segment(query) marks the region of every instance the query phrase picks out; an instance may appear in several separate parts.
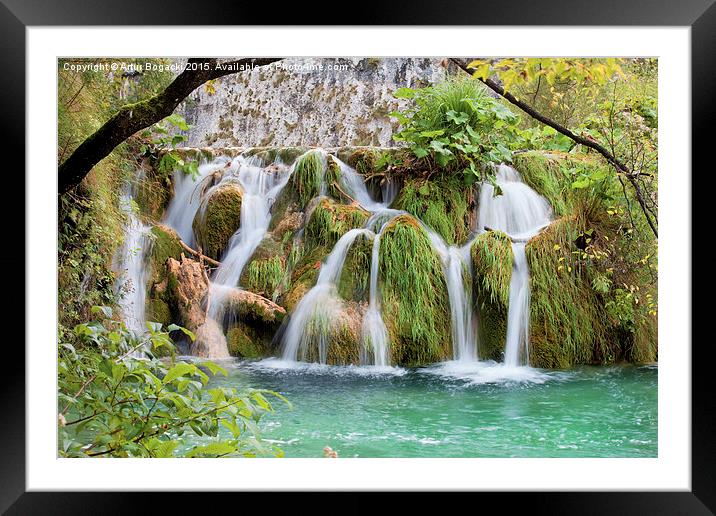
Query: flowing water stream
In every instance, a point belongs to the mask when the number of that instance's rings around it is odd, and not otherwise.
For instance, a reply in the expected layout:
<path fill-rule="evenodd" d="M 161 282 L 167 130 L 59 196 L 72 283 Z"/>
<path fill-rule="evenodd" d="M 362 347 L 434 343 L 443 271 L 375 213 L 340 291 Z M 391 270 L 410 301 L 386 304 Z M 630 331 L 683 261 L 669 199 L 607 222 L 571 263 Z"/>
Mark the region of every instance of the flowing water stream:
<path fill-rule="evenodd" d="M 120 207 L 126 216 L 125 235 L 123 244 L 114 260 L 114 268 L 118 273 L 118 279 L 114 289 L 119 293 L 119 305 L 127 329 L 139 334 L 146 332 L 145 304 L 146 300 L 146 286 L 149 276 L 148 258 L 152 243 L 150 232 L 150 228 L 139 219 L 136 213 L 136 206 L 133 201 L 134 197 L 134 190 L 132 185 L 128 185 L 122 195 L 120 201 Z"/>
<path fill-rule="evenodd" d="M 496 196 L 495 187 L 485 182 L 481 187 L 478 218 L 479 230 L 498 230 L 504 232 L 512 239 L 513 269 L 511 277 L 504 365 L 514 367 L 529 364 L 529 335 L 530 301 L 529 272 L 525 251 L 525 242 L 551 223 L 552 211 L 548 202 L 522 181 L 517 171 L 506 165 L 498 165 L 495 182 L 502 194 Z"/>

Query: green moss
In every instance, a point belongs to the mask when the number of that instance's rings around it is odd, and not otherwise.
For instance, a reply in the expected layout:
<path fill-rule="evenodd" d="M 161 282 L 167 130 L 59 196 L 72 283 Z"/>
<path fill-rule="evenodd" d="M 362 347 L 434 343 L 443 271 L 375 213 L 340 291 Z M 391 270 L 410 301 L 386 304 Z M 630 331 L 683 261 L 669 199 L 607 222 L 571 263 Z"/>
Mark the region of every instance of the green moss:
<path fill-rule="evenodd" d="M 265 353 L 265 348 L 250 328 L 242 324 L 240 324 L 229 329 L 226 336 L 229 353 L 233 356 L 250 359 L 262 357 Z"/>
<path fill-rule="evenodd" d="M 363 146 L 356 146 L 354 147 L 344 147 L 337 149 L 336 154 L 338 158 L 356 170 L 360 174 L 365 175 L 383 171 L 389 164 L 398 159 L 403 150 L 398 148 L 382 148 Z"/>
<path fill-rule="evenodd" d="M 149 287 L 161 282 L 166 278 L 167 274 L 166 261 L 170 258 L 179 259 L 184 250 L 179 242 L 179 237 L 172 231 L 165 227 L 155 226 L 151 228 L 151 235 L 153 239 L 150 256 L 150 269 L 151 271 Z"/>
<path fill-rule="evenodd" d="M 197 241 L 207 256 L 219 260 L 231 237 L 238 229 L 240 225 L 242 195 L 242 191 L 238 183 L 228 182 L 214 188 L 203 202 L 194 219 L 193 226 Z"/>
<path fill-rule="evenodd" d="M 471 253 L 473 265 L 473 280 L 474 298 L 479 314 L 479 324 L 480 328 L 478 356 L 482 359 L 502 360 L 506 336 L 506 325 L 509 300 L 509 287 L 512 273 L 513 259 L 511 241 L 505 234 L 495 231 L 480 234 L 471 246 Z"/>
<path fill-rule="evenodd" d="M 330 199 L 321 199 L 312 212 L 306 225 L 305 232 L 308 246 L 325 246 L 332 248 L 339 239 L 351 229 L 362 227 L 368 219 L 369 213 L 358 206 L 340 204 Z"/>
<path fill-rule="evenodd" d="M 280 256 L 276 256 L 263 260 L 255 260 L 250 263 L 246 269 L 246 281 L 241 284 L 247 289 L 268 298 L 273 298 L 276 290 L 284 277 L 284 263 Z"/>
<path fill-rule="evenodd" d="M 370 278 L 370 274 L 372 255 L 373 239 L 369 238 L 364 235 L 359 235 L 349 249 L 338 284 L 338 293 L 343 299 L 360 302 L 369 300 Z"/>
<path fill-rule="evenodd" d="M 164 300 L 157 298 L 151 298 L 147 300 L 146 314 L 147 320 L 160 323 L 166 327 L 176 321 L 174 321 L 169 305 Z"/>
<path fill-rule="evenodd" d="M 429 238 L 418 222 L 412 216 L 404 215 L 393 220 L 385 229 L 381 239 L 379 256 L 382 282 L 383 314 L 390 338 L 392 363 L 404 365 L 414 365 L 430 363 L 449 358 L 451 351 L 451 330 L 447 291 L 439 258 L 432 249 Z"/>
<path fill-rule="evenodd" d="M 325 178 L 326 161 L 323 152 L 319 150 L 312 150 L 299 157 L 295 165 L 290 181 L 292 187 L 296 191 L 298 200 L 301 206 L 305 207 L 309 201 L 319 194 L 321 189 L 321 185 Z"/>
<path fill-rule="evenodd" d="M 414 179 L 406 181 L 394 204 L 397 209 L 403 209 L 421 220 L 440 235 L 450 245 L 463 242 L 467 239 L 469 233 L 470 209 L 473 196 L 472 189 L 466 186 L 457 177 L 450 175 L 440 175 L 431 180 L 421 179 Z"/>
<path fill-rule="evenodd" d="M 151 169 L 139 179 L 136 190 L 135 200 L 140 209 L 140 213 L 151 220 L 161 220 L 165 210 L 173 195 L 172 183 L 170 179 L 157 173 L 154 169 Z"/>
<path fill-rule="evenodd" d="M 355 303 L 341 303 L 341 307 L 336 305 L 335 310 L 322 311 L 318 310 L 306 325 L 304 337 L 308 344 L 303 347 L 299 358 L 304 361 L 317 362 L 321 360 L 319 343 L 323 342 L 326 346 L 325 353 L 325 362 L 332 365 L 341 365 L 358 364 L 360 360 L 360 350 L 362 345 L 360 341 L 360 329 L 362 317 Z"/>
<path fill-rule="evenodd" d="M 291 272 L 289 284 L 286 289 L 285 293 L 280 296 L 279 301 L 281 305 L 285 307 L 288 312 L 292 311 L 306 292 L 316 283 L 322 262 L 330 252 L 326 247 L 320 246 L 308 249 L 301 248 L 301 256 L 297 260 Z"/>
<path fill-rule="evenodd" d="M 605 362 L 618 355 L 618 344 L 613 333 L 608 332 L 602 304 L 591 286 L 585 270 L 575 259 L 576 239 L 584 231 L 583 222 L 573 216 L 559 219 L 528 243 L 525 250 L 530 270 L 531 303 L 530 334 L 530 364 L 537 367 L 567 367 L 575 363 Z"/>
<path fill-rule="evenodd" d="M 290 165 L 300 156 L 310 150 L 306 147 L 289 147 L 255 147 L 247 150 L 243 155 L 250 156 L 254 156 L 261 159 L 265 166 L 278 160 L 285 164 Z"/>

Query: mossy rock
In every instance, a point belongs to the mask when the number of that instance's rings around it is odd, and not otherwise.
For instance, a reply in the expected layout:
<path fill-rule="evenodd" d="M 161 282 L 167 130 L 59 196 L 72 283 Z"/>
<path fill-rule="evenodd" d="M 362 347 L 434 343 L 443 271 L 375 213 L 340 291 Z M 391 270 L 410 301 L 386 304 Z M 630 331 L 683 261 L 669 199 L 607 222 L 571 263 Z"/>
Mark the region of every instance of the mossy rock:
<path fill-rule="evenodd" d="M 229 181 L 220 184 L 210 190 L 197 212 L 193 222 L 193 227 L 197 242 L 201 247 L 205 255 L 219 261 L 226 248 L 231 237 L 240 228 L 241 208 L 243 192 L 238 182 Z"/>
<path fill-rule="evenodd" d="M 161 323 L 165 328 L 174 322 L 174 317 L 167 302 L 159 298 L 151 298 L 147 300 L 146 313 L 146 319 L 149 321 Z"/>
<path fill-rule="evenodd" d="M 503 233 L 496 231 L 492 231 L 478 235 L 470 248 L 473 265 L 473 281 L 474 301 L 479 314 L 479 322 L 478 355 L 481 359 L 502 360 L 506 338 L 506 329 L 509 300 L 509 289 L 513 264 L 513 253 L 510 239 Z"/>
<path fill-rule="evenodd" d="M 330 252 L 326 247 L 320 246 L 306 250 L 295 263 L 290 275 L 290 280 L 285 292 L 279 297 L 278 301 L 289 313 L 293 310 L 305 293 L 316 284 L 320 269 L 322 263 Z"/>
<path fill-rule="evenodd" d="M 394 203 L 395 208 L 404 210 L 421 220 L 443 238 L 448 245 L 460 244 L 466 241 L 470 232 L 470 224 L 473 213 L 473 205 L 474 193 L 472 187 L 466 187 L 462 180 L 453 175 L 440 174 L 430 179 L 423 178 L 406 180 Z"/>
<path fill-rule="evenodd" d="M 278 160 L 285 164 L 289 165 L 296 161 L 297 158 L 308 151 L 308 147 L 289 146 L 287 147 L 255 147 L 247 150 L 244 154 L 246 156 L 254 156 L 260 159 L 264 165 L 267 165 L 273 163 Z"/>
<path fill-rule="evenodd" d="M 364 235 L 359 235 L 349 249 L 338 283 L 338 293 L 344 300 L 360 302 L 366 302 L 369 300 L 370 288 L 370 275 L 372 256 L 373 238 L 369 238 Z"/>
<path fill-rule="evenodd" d="M 575 256 L 577 238 L 585 229 L 577 216 L 559 218 L 526 245 L 525 251 L 530 271 L 531 307 L 530 320 L 530 364 L 536 367 L 563 368 L 578 364 L 609 361 L 609 357 L 620 356 L 619 345 L 615 333 L 609 329 L 601 300 L 591 286 L 586 269 L 582 267 Z"/>
<path fill-rule="evenodd" d="M 306 242 L 308 246 L 323 246 L 332 248 L 341 237 L 350 230 L 362 227 L 369 217 L 369 213 L 357 205 L 351 205 L 341 204 L 331 199 L 326 198 L 319 201 L 311 213 L 305 228 Z"/>
<path fill-rule="evenodd" d="M 310 201 L 321 193 L 321 188 L 325 179 L 327 161 L 325 153 L 321 150 L 315 149 L 307 152 L 302 155 L 296 160 L 291 177 L 287 186 L 295 191 L 297 201 L 302 208 L 307 206 Z"/>
<path fill-rule="evenodd" d="M 305 338 L 307 343 L 299 353 L 299 360 L 310 362 L 320 362 L 321 358 L 319 345 L 321 341 L 326 343 L 325 356 L 325 363 L 332 365 L 344 365 L 359 364 L 362 346 L 361 337 L 361 329 L 364 309 L 364 305 L 352 302 L 344 302 L 336 298 L 329 311 L 319 311 L 315 317 L 307 325 Z"/>
<path fill-rule="evenodd" d="M 381 238 L 379 255 L 380 263 L 381 288 L 383 303 L 383 316 L 391 341 L 391 363 L 402 365 L 421 365 L 448 359 L 451 355 L 451 337 L 450 312 L 446 285 L 440 260 L 432 248 L 429 237 L 416 219 L 408 215 L 403 215 L 396 218 L 387 225 Z"/>
<path fill-rule="evenodd" d="M 243 358 L 250 359 L 260 358 L 266 355 L 266 346 L 261 337 L 259 337 L 253 329 L 244 324 L 239 324 L 230 328 L 227 332 L 227 343 L 230 355 Z"/>
<path fill-rule="evenodd" d="M 173 184 L 169 176 L 162 176 L 153 169 L 151 169 L 141 176 L 136 186 L 136 193 L 134 198 L 142 215 L 151 220 L 161 220 L 167 207 L 173 196 Z"/>
<path fill-rule="evenodd" d="M 396 160 L 399 160 L 404 150 L 399 148 L 384 148 L 364 146 L 354 146 L 352 147 L 343 147 L 336 149 L 336 156 L 341 160 L 353 168 L 359 173 L 363 175 L 382 171 L 386 168 L 388 164 Z"/>
<path fill-rule="evenodd" d="M 169 227 L 156 225 L 151 228 L 151 233 L 153 240 L 151 247 L 150 260 L 149 264 L 151 272 L 149 284 L 150 289 L 154 285 L 163 282 L 166 277 L 167 270 L 166 263 L 169 258 L 173 258 L 179 260 L 184 250 L 180 243 L 180 239 L 176 233 Z"/>
<path fill-rule="evenodd" d="M 270 236 L 264 238 L 255 251 L 241 275 L 239 284 L 244 288 L 248 290 L 274 300 L 274 295 L 284 278 L 286 271 L 286 259 L 283 247 Z"/>

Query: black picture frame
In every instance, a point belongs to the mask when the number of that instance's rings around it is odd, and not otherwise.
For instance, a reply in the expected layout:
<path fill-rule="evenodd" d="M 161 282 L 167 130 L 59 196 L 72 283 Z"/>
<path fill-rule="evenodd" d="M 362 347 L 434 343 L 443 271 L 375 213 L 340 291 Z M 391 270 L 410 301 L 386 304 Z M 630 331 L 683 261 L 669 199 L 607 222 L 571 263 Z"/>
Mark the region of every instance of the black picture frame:
<path fill-rule="evenodd" d="M 25 352 L 18 343 L 24 341 L 21 319 L 27 324 L 42 324 L 31 320 L 19 298 L 24 289 L 24 277 L 27 273 L 25 250 L 25 226 L 16 220 L 19 207 L 12 202 L 23 203 L 26 195 L 24 180 L 24 154 L 15 150 L 25 148 L 26 27 L 43 25 L 242 25 L 255 22 L 279 24 L 273 14 L 267 19 L 265 6 L 255 2 L 246 4 L 224 0 L 205 0 L 199 4 L 186 0 L 167 2 L 135 0 L 108 2 L 74 0 L 0 0 L 0 69 L 3 73 L 0 100 L 3 115 L 2 140 L 7 149 L 14 149 L 19 162 L 6 172 L 16 184 L 6 187 L 3 209 L 7 223 L 5 241 L 14 243 L 12 253 L 4 252 L 0 258 L 17 283 L 5 311 L 4 324 L 18 329 L 16 335 L 5 334 L 4 362 L 13 366 L 3 368 L 3 412 L 0 445 L 0 510 L 9 514 L 71 513 L 120 514 L 137 511 L 150 496 L 145 493 L 25 493 L 25 365 Z M 696 163 L 707 164 L 716 112 L 712 96 L 716 88 L 716 0 L 641 0 L 628 2 L 623 0 L 520 1 L 504 2 L 409 2 L 403 1 L 372 5 L 364 3 L 354 13 L 339 16 L 337 11 L 315 4 L 309 9 L 302 3 L 282 7 L 282 22 L 318 24 L 446 25 L 655 26 L 691 26 L 692 170 L 698 170 Z M 544 493 L 506 494 L 510 499 L 538 514 L 712 514 L 716 512 L 716 455 L 714 414 L 716 407 L 710 372 L 716 353 L 711 343 L 703 340 L 692 345 L 692 492 Z M 213 493 L 200 498 L 187 493 L 174 493 L 172 501 L 188 512 L 192 504 L 222 503 Z M 361 512 L 369 509 L 369 496 L 354 492 L 338 503 L 342 512 Z M 419 509 L 424 502 L 422 494 L 414 493 L 400 502 L 404 511 Z M 483 507 L 504 494 L 482 493 L 471 495 Z M 295 493 L 286 498 L 291 505 L 311 504 Z M 312 512 L 337 509 L 329 504 L 325 507 L 313 505 Z M 693 304 L 697 314 L 706 310 L 704 305 Z M 701 184 L 691 193 L 710 191 Z M 707 176 L 713 175 L 712 167 L 702 168 Z M 54 352 L 54 343 L 48 343 L 48 352 Z M 275 508 L 275 494 L 270 505 Z"/>

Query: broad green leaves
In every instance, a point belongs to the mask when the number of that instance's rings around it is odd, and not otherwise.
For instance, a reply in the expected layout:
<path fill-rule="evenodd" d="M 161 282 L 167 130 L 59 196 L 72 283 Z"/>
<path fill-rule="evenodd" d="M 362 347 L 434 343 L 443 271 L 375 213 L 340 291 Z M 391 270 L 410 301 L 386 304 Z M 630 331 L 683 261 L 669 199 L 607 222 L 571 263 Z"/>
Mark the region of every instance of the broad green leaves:
<path fill-rule="evenodd" d="M 404 111 L 389 113 L 401 123 L 401 128 L 394 136 L 395 141 L 405 141 L 417 159 L 432 159 L 438 166 L 463 173 L 468 184 L 473 182 L 492 169 L 482 166 L 488 163 L 512 162 L 512 149 L 519 148 L 523 141 L 518 128 L 519 118 L 499 100 L 487 95 L 482 85 L 471 80 L 447 81 L 440 85 L 418 89 L 401 88 L 394 93 L 397 99 L 412 99 L 414 105 Z"/>
<path fill-rule="evenodd" d="M 173 324 L 164 331 L 159 323 L 148 323 L 146 334 L 136 335 L 114 321 L 106 319 L 77 325 L 74 330 L 74 341 L 59 344 L 58 397 L 60 412 L 58 416 L 59 454 L 65 457 L 171 457 L 178 456 L 199 457 L 281 455 L 281 451 L 261 443 L 257 423 L 263 415 L 273 410 L 268 397 L 284 398 L 270 391 L 247 389 L 239 391 L 233 388 L 208 388 L 210 375 L 227 374 L 226 370 L 213 362 L 175 362 L 174 349 L 168 331 L 182 330 L 193 339 L 193 333 Z M 190 450 L 183 449 L 181 436 L 190 431 L 207 441 Z M 169 361 L 155 357 L 154 350 L 169 345 L 172 354 Z M 111 316 L 111 309 L 96 306 L 91 312 L 101 317 Z M 139 358 L 132 356 L 137 352 L 147 354 Z"/>

